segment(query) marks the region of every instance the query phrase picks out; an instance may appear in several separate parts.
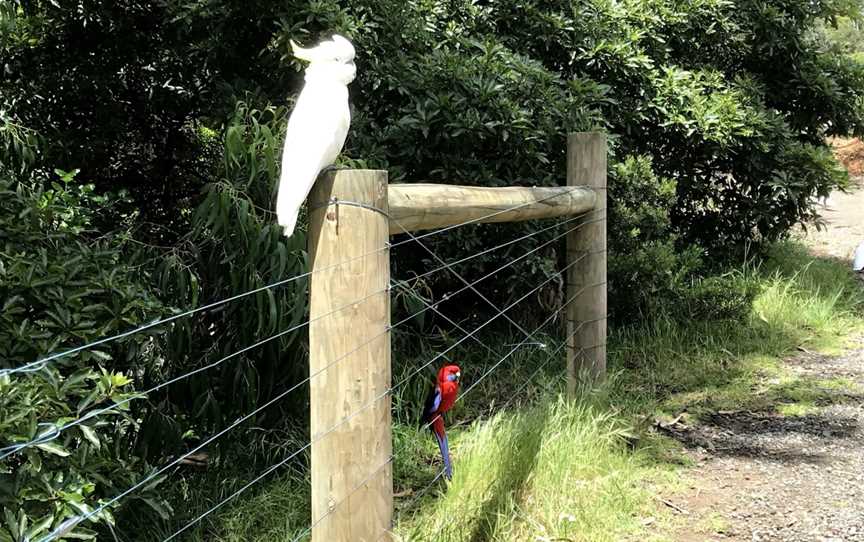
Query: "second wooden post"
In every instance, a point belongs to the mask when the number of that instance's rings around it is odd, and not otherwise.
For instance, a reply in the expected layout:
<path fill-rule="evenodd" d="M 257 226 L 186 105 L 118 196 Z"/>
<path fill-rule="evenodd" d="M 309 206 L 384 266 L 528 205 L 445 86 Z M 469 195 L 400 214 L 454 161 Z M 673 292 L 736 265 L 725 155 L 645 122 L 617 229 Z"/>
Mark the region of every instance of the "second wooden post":
<path fill-rule="evenodd" d="M 587 186 L 596 192 L 596 201 L 594 210 L 585 214 L 579 223 L 580 227 L 567 235 L 567 265 L 572 264 L 567 271 L 567 291 L 566 326 L 568 381 L 568 391 L 574 395 L 581 377 L 596 381 L 603 379 L 606 373 L 607 297 L 606 209 L 607 155 L 607 145 L 605 133 L 571 133 L 568 138 L 567 161 L 567 186 Z"/>
<path fill-rule="evenodd" d="M 386 393 L 391 384 L 389 275 L 387 172 L 374 170 L 344 170 L 324 174 L 318 180 L 309 197 L 309 251 L 313 273 L 310 279 L 310 379 L 312 538 L 314 542 L 372 542 L 380 539 L 391 526 L 393 503 L 391 457 L 392 452 L 390 396 Z"/>

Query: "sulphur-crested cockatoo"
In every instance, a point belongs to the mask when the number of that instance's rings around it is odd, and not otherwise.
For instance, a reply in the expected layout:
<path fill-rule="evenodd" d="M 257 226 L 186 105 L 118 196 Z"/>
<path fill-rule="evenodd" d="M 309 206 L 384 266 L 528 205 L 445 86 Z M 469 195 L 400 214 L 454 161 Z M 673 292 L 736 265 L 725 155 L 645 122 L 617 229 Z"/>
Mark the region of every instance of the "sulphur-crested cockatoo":
<path fill-rule="evenodd" d="M 854 254 L 853 259 L 853 270 L 857 272 L 864 272 L 864 242 L 861 242 L 858 246 Z"/>
<path fill-rule="evenodd" d="M 288 122 L 282 158 L 280 181 L 277 194 L 276 211 L 279 224 L 284 227 L 284 236 L 293 235 L 300 208 L 321 170 L 333 164 L 342 149 L 349 129 L 350 119 L 347 85 L 355 78 L 356 70 L 354 62 L 355 51 L 350 41 L 339 35 L 333 35 L 330 40 L 325 40 L 315 47 L 306 49 L 291 41 L 295 57 L 310 62 L 305 71 L 305 83 Z"/>

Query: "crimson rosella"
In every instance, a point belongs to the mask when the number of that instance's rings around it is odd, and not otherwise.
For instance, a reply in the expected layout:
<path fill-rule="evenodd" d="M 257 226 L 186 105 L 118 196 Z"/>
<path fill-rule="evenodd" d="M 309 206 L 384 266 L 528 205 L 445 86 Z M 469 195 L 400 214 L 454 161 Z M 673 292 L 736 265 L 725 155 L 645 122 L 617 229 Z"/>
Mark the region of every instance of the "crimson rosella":
<path fill-rule="evenodd" d="M 436 438 L 443 458 L 445 469 L 445 474 L 449 481 L 452 477 L 452 471 L 447 438 L 445 433 L 443 416 L 452 406 L 456 400 L 459 386 L 459 379 L 461 375 L 460 368 L 455 365 L 446 365 L 439 370 L 435 386 L 427 398 L 421 420 L 421 426 L 430 425 L 430 429 Z"/>

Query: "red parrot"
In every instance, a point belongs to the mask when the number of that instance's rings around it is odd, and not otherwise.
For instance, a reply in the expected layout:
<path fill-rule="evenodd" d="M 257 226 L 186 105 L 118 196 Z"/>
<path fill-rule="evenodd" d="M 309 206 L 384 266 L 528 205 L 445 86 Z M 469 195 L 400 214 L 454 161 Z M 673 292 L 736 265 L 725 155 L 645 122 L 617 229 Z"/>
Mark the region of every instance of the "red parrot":
<path fill-rule="evenodd" d="M 456 400 L 459 386 L 459 379 L 461 375 L 460 368 L 455 365 L 446 365 L 439 370 L 435 386 L 427 398 L 421 420 L 421 427 L 430 423 L 430 429 L 435 436 L 441 452 L 445 467 L 445 474 L 448 480 L 452 478 L 452 468 L 450 460 L 448 442 L 445 432 L 443 416 L 452 406 Z"/>

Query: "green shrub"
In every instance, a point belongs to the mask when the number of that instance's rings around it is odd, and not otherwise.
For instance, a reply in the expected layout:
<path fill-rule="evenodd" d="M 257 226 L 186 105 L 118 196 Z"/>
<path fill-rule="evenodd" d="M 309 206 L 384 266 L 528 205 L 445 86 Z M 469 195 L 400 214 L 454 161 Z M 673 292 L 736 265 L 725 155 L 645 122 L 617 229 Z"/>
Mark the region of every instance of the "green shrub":
<path fill-rule="evenodd" d="M 677 298 L 669 300 L 658 308 L 674 319 L 683 322 L 695 320 L 705 321 L 718 320 L 745 321 L 752 311 L 754 301 L 759 292 L 757 284 L 739 273 L 731 273 L 725 275 L 709 277 L 695 281 L 690 285 L 679 290 Z"/>
<path fill-rule="evenodd" d="M 59 433 L 56 438 L 48 439 L 58 428 L 98 409 L 131 398 L 161 357 L 159 343 L 151 332 L 133 335 L 52 361 L 30 371 L 0 376 L 0 447 L 9 447 L 43 436 L 46 440 L 0 460 L 0 504 L 5 514 L 0 520 L 0 541 L 7 542 L 39 539 L 68 519 L 88 513 L 100 503 L 134 483 L 147 468 L 134 451 L 141 413 L 147 408 L 135 402 Z M 108 197 L 94 195 L 92 185 L 73 183 L 74 173 L 61 173 L 61 179 L 45 190 L 34 187 L 33 181 L 0 181 L 0 370 L 22 366 L 51 354 L 120 332 L 166 313 L 165 308 L 146 285 L 149 276 L 132 263 L 130 247 L 124 235 L 95 235 L 91 227 L 98 214 L 111 206 Z M 154 490 L 156 482 L 134 497 L 138 503 L 146 503 L 166 515 L 168 511 Z M 87 539 L 93 532 L 86 523 L 66 535 Z M 110 507 L 93 518 L 92 523 L 113 521 Z"/>
<path fill-rule="evenodd" d="M 286 114 L 285 107 L 254 109 L 241 101 L 218 143 L 224 150 L 222 162 L 215 168 L 216 180 L 206 188 L 203 198 L 189 219 L 192 229 L 180 239 L 179 248 L 165 255 L 156 267 L 160 289 L 176 303 L 189 309 L 256 290 L 260 291 L 188 319 L 178 320 L 166 340 L 168 355 L 162 377 L 168 378 L 189 372 L 190 368 L 212 363 L 245 349 L 225 362 L 175 384 L 161 393 L 164 419 L 152 421 L 182 431 L 187 423 L 194 426 L 196 434 L 206 436 L 264 403 L 308 375 L 305 342 L 307 328 L 300 326 L 307 316 L 306 279 L 285 282 L 307 271 L 305 226 L 301 224 L 292 238 L 285 238 L 272 210 L 278 176 L 278 159 Z M 283 421 L 306 403 L 303 387 L 251 419 L 249 425 L 266 426 Z M 155 458 L 166 452 L 163 445 L 151 451 Z M 280 282 L 279 287 L 262 288 Z M 211 450 L 214 462 L 218 456 Z"/>
<path fill-rule="evenodd" d="M 678 297 L 681 292 L 702 269 L 701 250 L 696 246 L 680 248 L 676 245 L 678 240 L 671 225 L 668 209 L 672 207 L 677 187 L 673 181 L 658 177 L 653 171 L 651 158 L 645 157 L 628 157 L 611 168 L 609 178 L 608 205 L 610 252 L 608 262 L 610 281 L 608 286 L 609 310 L 614 320 L 621 323 L 637 320 Z"/>

